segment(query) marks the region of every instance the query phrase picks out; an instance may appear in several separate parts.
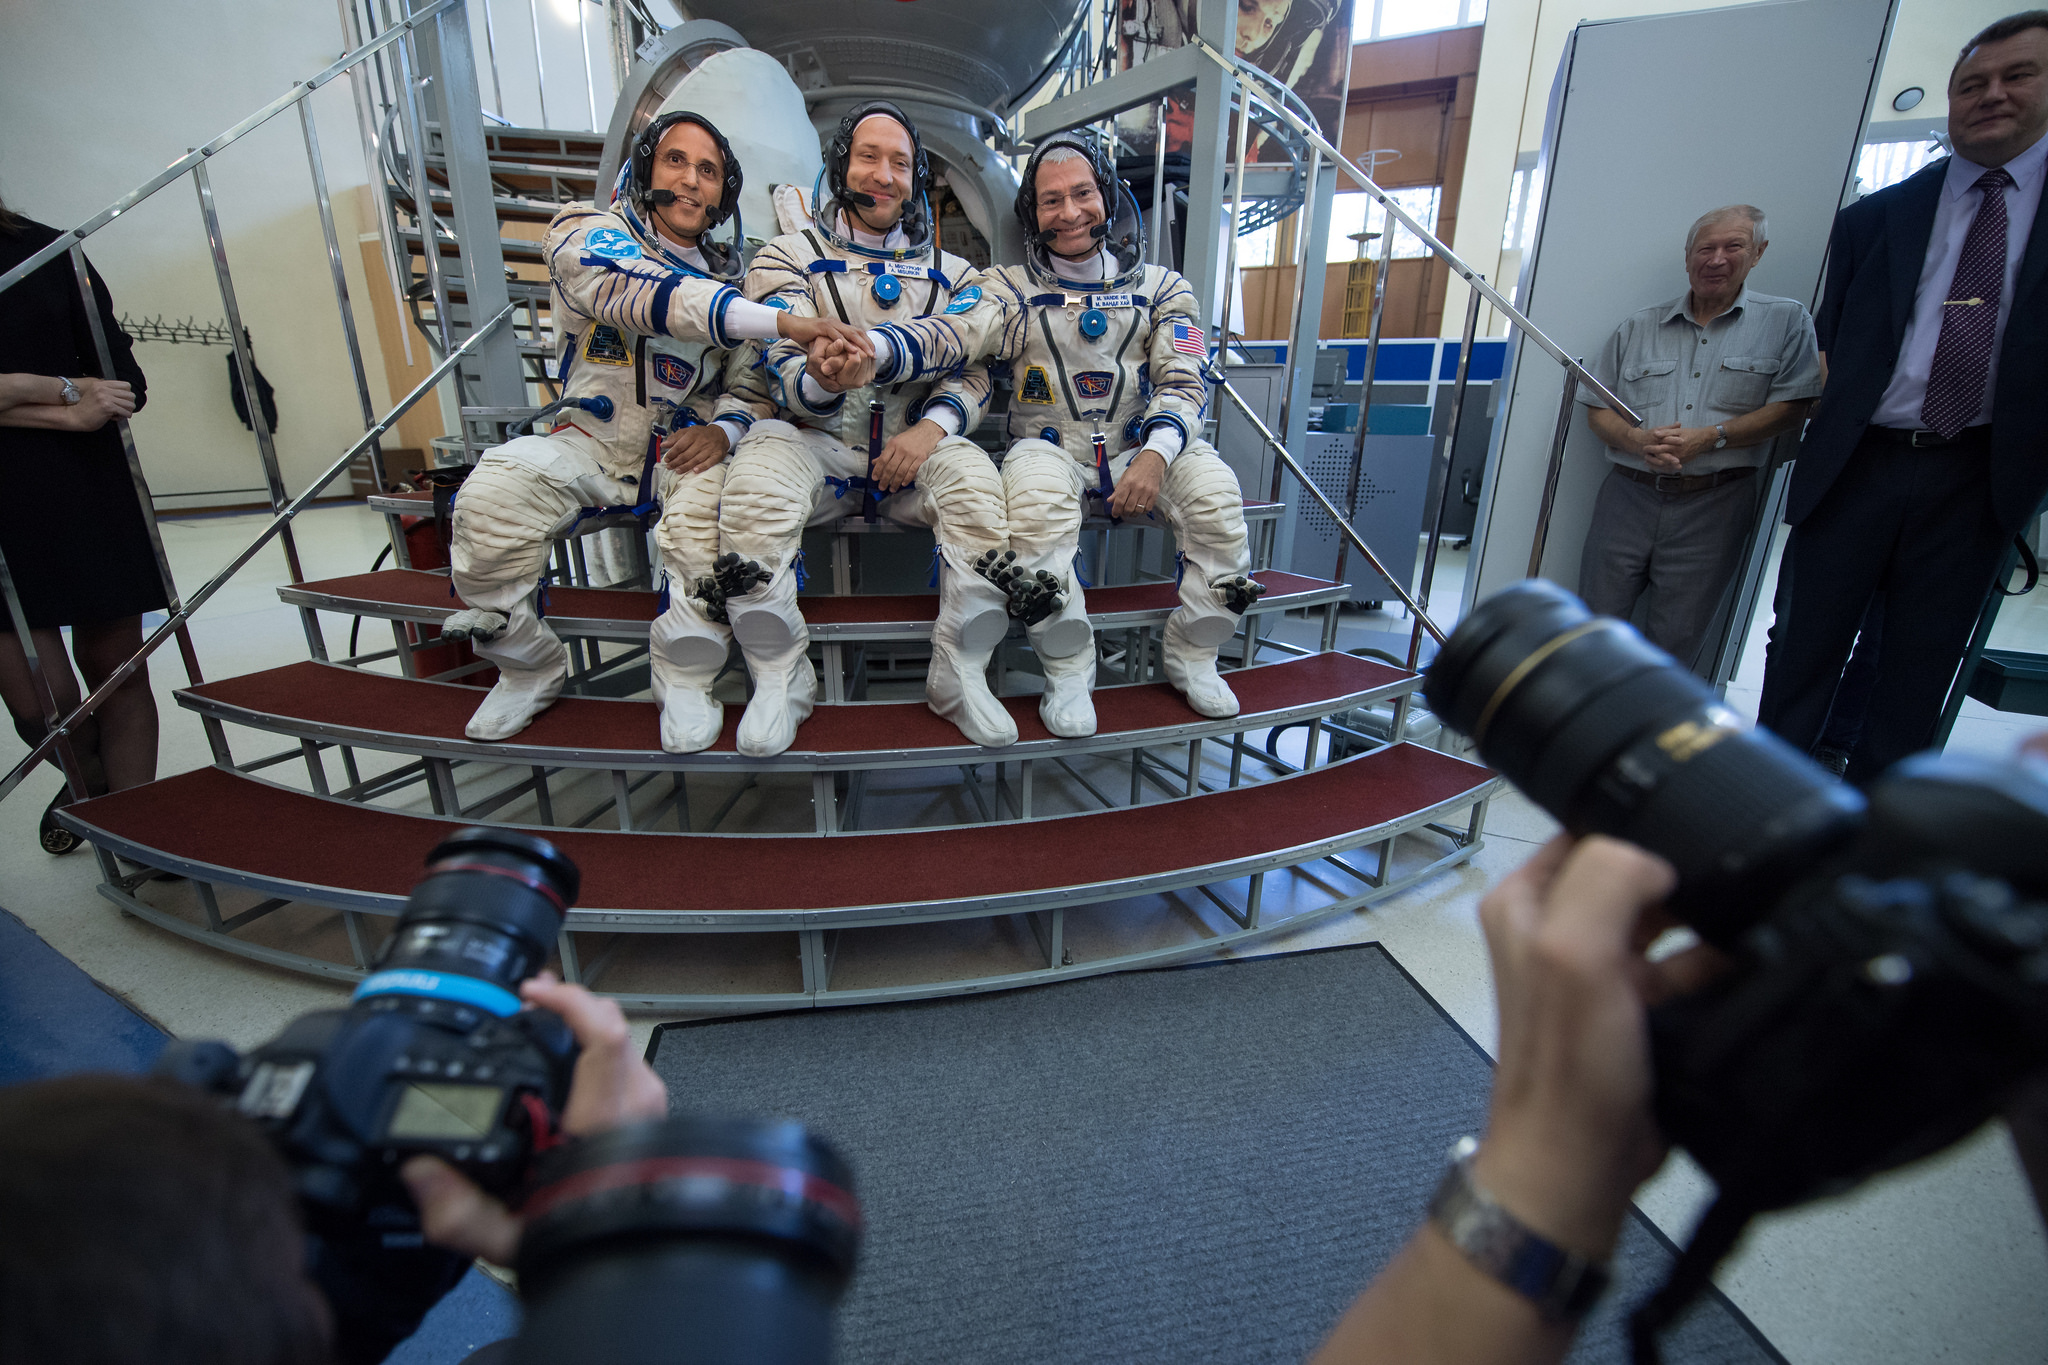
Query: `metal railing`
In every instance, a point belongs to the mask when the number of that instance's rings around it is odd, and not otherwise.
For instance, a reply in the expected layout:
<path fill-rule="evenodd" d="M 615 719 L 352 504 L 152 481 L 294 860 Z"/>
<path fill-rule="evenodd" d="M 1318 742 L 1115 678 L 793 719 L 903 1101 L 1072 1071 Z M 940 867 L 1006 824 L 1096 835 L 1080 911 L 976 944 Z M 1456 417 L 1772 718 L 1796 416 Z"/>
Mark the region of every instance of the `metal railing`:
<path fill-rule="evenodd" d="M 1488 302 L 1506 316 L 1517 330 L 1565 367 L 1564 385 L 1529 566 L 1532 578 L 1540 567 L 1578 387 L 1583 384 L 1633 426 L 1642 418 L 1582 363 L 1544 332 L 1323 135 L 1309 111 L 1288 107 L 1299 102 L 1276 78 L 1240 58 L 1222 52 L 1198 35 L 1187 41 L 1237 81 L 1240 107 L 1259 105 L 1306 140 L 1317 161 L 1326 158 L 1380 204 L 1390 220 L 1383 234 L 1366 348 L 1364 380 L 1345 511 L 1340 511 L 1224 377 L 1219 385 L 1278 456 L 1271 497 L 1280 499 L 1282 466 L 1325 508 L 1345 538 L 1389 584 L 1415 617 L 1407 660 L 1410 670 L 1419 662 L 1421 638 L 1425 631 L 1441 644 L 1446 636 L 1426 612 L 1439 552 L 1454 449 L 1464 413 L 1480 305 Z M 1447 431 L 1433 459 L 1425 506 L 1431 518 L 1419 589 L 1413 596 L 1386 569 L 1352 525 L 1382 329 L 1387 273 L 1392 261 L 1393 221 L 1401 223 L 1468 285 L 1469 293 Z M 1226 332 L 1235 273 L 1236 230 L 1242 211 L 1247 119 L 1241 118 L 1223 311 Z M 1313 263 L 1305 258 L 1297 273 L 1289 338 L 1298 338 L 1303 295 L 1301 276 Z M 1224 365 L 1227 347 L 1218 348 L 1218 366 Z M 1336 576 L 1344 573 L 1341 556 Z"/>
<path fill-rule="evenodd" d="M 204 679 L 186 624 L 195 611 L 274 538 L 281 543 L 293 583 L 304 579 L 291 524 L 295 516 L 366 451 L 373 453 L 401 416 L 452 375 L 461 389 L 460 363 L 475 356 L 512 317 L 509 302 L 457 344 L 434 240 L 426 239 L 425 252 L 439 307 L 443 359 L 425 379 L 383 418 L 377 418 L 352 306 L 309 96 L 345 73 L 355 81 L 358 111 L 368 110 L 361 72 L 388 50 L 407 82 L 411 147 L 424 149 L 413 71 L 419 67 L 415 46 L 422 31 L 432 24 L 446 73 L 452 69 L 475 95 L 464 0 L 423 0 L 417 8 L 200 147 L 190 149 L 159 172 L 0 276 L 1 293 L 68 253 L 102 378 L 116 378 L 111 352 L 83 248 L 84 240 L 183 177 L 193 179 L 242 391 L 247 394 L 273 519 L 249 545 L 189 599 L 180 599 L 130 423 L 125 417 L 115 421 L 166 600 L 166 620 L 68 715 L 61 715 L 10 569 L 0 553 L 0 598 L 13 621 L 44 716 L 45 732 L 0 783 L 0 801 L 10 795 L 39 763 L 54 754 L 75 800 L 88 795 L 70 740 L 75 731 L 169 639 L 177 639 L 187 678 L 194 686 Z M 256 410 L 253 355 L 245 335 L 207 166 L 213 157 L 294 106 L 298 109 L 327 257 L 366 431 L 342 456 L 295 498 L 289 498 L 269 426 Z M 366 168 L 377 174 L 376 146 L 366 123 Z M 325 655 L 316 628 L 308 625 L 308 643 L 316 659 Z M 386 253 L 396 285 L 396 256 Z M 425 157 L 413 156 L 423 176 Z"/>

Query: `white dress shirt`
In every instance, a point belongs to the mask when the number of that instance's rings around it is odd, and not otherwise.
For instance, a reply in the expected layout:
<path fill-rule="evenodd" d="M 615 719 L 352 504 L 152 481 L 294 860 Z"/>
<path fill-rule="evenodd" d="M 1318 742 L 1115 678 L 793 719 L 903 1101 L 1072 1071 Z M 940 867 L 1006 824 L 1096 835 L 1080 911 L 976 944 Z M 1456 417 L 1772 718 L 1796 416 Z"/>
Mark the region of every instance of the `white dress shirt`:
<path fill-rule="evenodd" d="M 1872 425 L 1912 430 L 1925 427 L 1922 411 L 1949 287 L 1968 233 L 1984 198 L 1975 183 L 1988 169 L 1956 154 L 1949 161 L 1909 321 L 1892 377 L 1872 417 Z M 2043 137 L 2004 166 L 2015 182 L 2004 189 L 2008 219 L 2005 274 L 1982 404 L 1969 426 L 1989 424 L 1996 390 L 1998 357 L 2011 307 L 2018 268 L 2030 237 L 2044 185 L 2044 161 L 2048 161 L 2048 137 Z"/>

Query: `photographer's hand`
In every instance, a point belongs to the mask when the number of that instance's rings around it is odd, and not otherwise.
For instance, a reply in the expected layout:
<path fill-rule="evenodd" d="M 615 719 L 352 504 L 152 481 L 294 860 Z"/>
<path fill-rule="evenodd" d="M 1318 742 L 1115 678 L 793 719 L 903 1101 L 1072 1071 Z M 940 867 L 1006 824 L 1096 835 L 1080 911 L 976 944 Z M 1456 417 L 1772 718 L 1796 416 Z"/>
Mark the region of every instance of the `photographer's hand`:
<path fill-rule="evenodd" d="M 669 1097 L 661 1080 L 633 1049 L 630 1030 L 618 1005 L 544 972 L 522 984 L 520 995 L 531 1005 L 552 1010 L 563 1018 L 581 1047 L 561 1125 L 568 1136 L 586 1136 L 634 1122 L 667 1117 Z M 425 1240 L 447 1250 L 508 1265 L 515 1259 L 523 1222 L 452 1166 L 432 1156 L 417 1156 L 405 1163 L 400 1172 L 420 1212 Z"/>
<path fill-rule="evenodd" d="M 1475 1183 L 1531 1230 L 1567 1249 L 1600 1259 L 1610 1254 L 1634 1188 L 1660 1165 L 1666 1148 L 1652 1116 L 1646 1006 L 1699 984 L 1721 964 L 1709 949 L 1691 949 L 1651 964 L 1642 952 L 1668 923 L 1656 909 L 1674 882 L 1668 864 L 1625 843 L 1595 837 L 1555 840 L 1484 899 L 1480 912 L 1495 972 L 1501 1041 L 1487 1132 L 1472 1169 Z M 1316 1359 L 1324 1365 L 1345 1361 L 1550 1362 L 1564 1356 L 1572 1328 L 1540 1319 L 1534 1304 L 1479 1270 L 1431 1225 L 1425 1225 L 1344 1316 Z"/>

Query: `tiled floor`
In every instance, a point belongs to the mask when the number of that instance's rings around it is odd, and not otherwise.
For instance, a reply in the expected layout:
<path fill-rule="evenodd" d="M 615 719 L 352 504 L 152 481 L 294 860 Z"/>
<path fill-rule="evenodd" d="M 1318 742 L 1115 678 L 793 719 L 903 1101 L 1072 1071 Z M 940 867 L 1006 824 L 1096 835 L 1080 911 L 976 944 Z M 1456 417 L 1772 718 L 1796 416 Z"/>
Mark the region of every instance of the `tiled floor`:
<path fill-rule="evenodd" d="M 1787 1357 L 1800 1365 L 1931 1361 L 2038 1361 L 2048 1357 L 2048 1243 L 2001 1131 L 1991 1131 L 1930 1163 L 1831 1203 L 1764 1221 L 1721 1275 L 1723 1286 Z M 34 823 L 56 780 L 40 774 L 15 799 L 0 805 L 0 901 L 57 949 L 137 1009 L 175 1034 L 224 1037 L 243 1046 L 262 1040 L 296 1013 L 342 1000 L 341 988 L 213 952 L 122 916 L 93 892 L 97 874 L 88 854 L 53 860 L 34 847 Z M 1495 1026 L 1489 974 L 1475 919 L 1477 898 L 1553 832 L 1553 822 L 1517 795 L 1494 803 L 1486 847 L 1472 860 L 1366 913 L 1344 915 L 1267 944 L 1268 952 L 1378 939 L 1475 1038 L 1491 1043 Z M 200 613 L 193 635 L 210 676 L 224 676 L 303 659 L 306 650 L 295 612 L 278 604 L 273 587 L 284 578 L 283 556 L 272 546 Z M 380 520 L 359 509 L 331 506 L 302 517 L 298 541 L 309 577 L 365 570 L 385 541 Z M 244 544 L 260 523 L 246 516 L 166 522 L 166 539 L 179 580 L 190 592 Z M 163 772 L 185 771 L 210 761 L 199 725 L 168 696 L 183 676 L 168 650 L 151 671 L 164 713 Z M 1643 1206 L 1669 1233 L 1682 1237 L 1704 1194 L 1704 1184 L 1680 1157 L 1644 1192 Z M 1968 703 L 1953 746 L 1998 753 L 2033 726 Z M 2048 589 L 2007 605 L 1996 644 L 2048 649 Z M 1341 642 L 1405 651 L 1407 622 L 1385 612 L 1346 614 Z M 1766 618 L 1759 621 L 1729 699 L 1753 714 Z M 1464 556 L 1451 553 L 1443 564 L 1433 602 L 1455 611 Z M 21 752 L 12 738 L 0 738 L 0 761 Z M 970 953 L 988 949 L 955 943 L 944 951 Z"/>

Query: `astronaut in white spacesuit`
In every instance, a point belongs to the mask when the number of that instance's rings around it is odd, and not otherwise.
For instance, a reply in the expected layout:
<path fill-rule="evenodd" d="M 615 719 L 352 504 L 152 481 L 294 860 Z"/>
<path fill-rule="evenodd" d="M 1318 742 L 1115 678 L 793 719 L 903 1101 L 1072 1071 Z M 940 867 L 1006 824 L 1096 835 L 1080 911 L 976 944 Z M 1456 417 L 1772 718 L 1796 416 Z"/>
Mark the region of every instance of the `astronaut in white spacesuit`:
<path fill-rule="evenodd" d="M 859 514 L 933 529 L 939 603 L 927 689 L 928 704 L 976 744 L 1000 747 L 1018 738 L 1014 721 L 986 686 L 985 667 L 1009 625 L 1006 594 L 974 571 L 973 562 L 1007 547 L 1002 481 L 988 454 L 956 433 L 972 430 L 985 411 L 987 385 L 977 364 L 961 391 L 936 399 L 906 321 L 961 310 L 975 297 L 959 287 L 971 264 L 937 249 L 928 198 L 929 164 L 915 128 L 898 107 L 877 101 L 855 107 L 842 120 L 827 153 L 814 227 L 778 237 L 758 251 L 746 276 L 746 294 L 794 318 L 827 317 L 872 331 L 859 384 L 821 384 L 803 347 L 789 340 L 767 348 L 767 369 L 779 420 L 757 421 L 738 445 L 718 498 L 680 495 L 669 502 L 657 537 L 672 571 L 669 606 L 653 630 L 654 671 L 663 699 L 662 744 L 673 753 L 702 749 L 719 735 L 723 713 L 710 688 L 736 637 L 755 688 L 735 736 L 739 752 L 760 757 L 785 751 L 814 705 L 816 683 L 808 656 L 809 634 L 796 602 L 803 573 L 800 545 L 804 527 Z M 871 487 L 870 465 L 897 469 L 901 477 Z M 948 424 L 928 440 L 938 413 Z"/>
<path fill-rule="evenodd" d="M 1138 209 L 1101 144 L 1084 134 L 1060 134 L 1041 142 L 1027 164 L 1015 208 L 1029 241 L 1026 264 L 995 267 L 974 277 L 970 307 L 905 326 L 929 371 L 954 373 L 939 386 L 930 413 L 945 422 L 944 399 L 966 412 L 986 400 L 987 376 L 966 362 L 1008 364 L 1014 385 L 1002 474 L 1013 562 L 1007 554 L 983 569 L 1008 587 L 1046 678 L 1040 716 L 1055 735 L 1093 735 L 1096 651 L 1074 565 L 1085 501 L 1095 497 L 1113 518 L 1166 523 L 1180 547 L 1179 606 L 1167 620 L 1162 648 L 1165 675 L 1199 714 L 1221 718 L 1238 714 L 1238 700 L 1216 669 L 1218 652 L 1265 586 L 1251 578 L 1241 492 L 1233 471 L 1198 434 L 1207 397 L 1204 335 L 1196 296 L 1182 275 L 1142 261 Z M 834 344 L 823 347 L 819 367 L 851 380 L 875 362 Z"/>
<path fill-rule="evenodd" d="M 832 335 L 857 354 L 870 345 L 861 329 L 750 304 L 734 284 L 740 270 L 737 204 L 743 175 L 728 143 L 709 121 L 692 112 L 662 114 L 635 141 L 609 210 L 572 202 L 553 219 L 546 240 L 562 398 L 550 432 L 523 436 L 486 451 L 457 493 L 452 519 L 452 584 L 465 605 L 443 624 L 443 639 L 466 640 L 499 670 L 499 679 L 465 728 L 472 740 L 500 741 L 522 730 L 560 694 L 568 673 L 568 650 L 536 610 L 535 593 L 553 540 L 593 508 L 648 507 L 663 490 L 648 485 L 701 475 L 754 420 L 772 411 L 750 341 L 782 336 L 801 343 Z M 733 244 L 712 243 L 707 233 L 730 216 L 735 221 Z M 652 457 L 658 440 L 673 475 Z"/>

